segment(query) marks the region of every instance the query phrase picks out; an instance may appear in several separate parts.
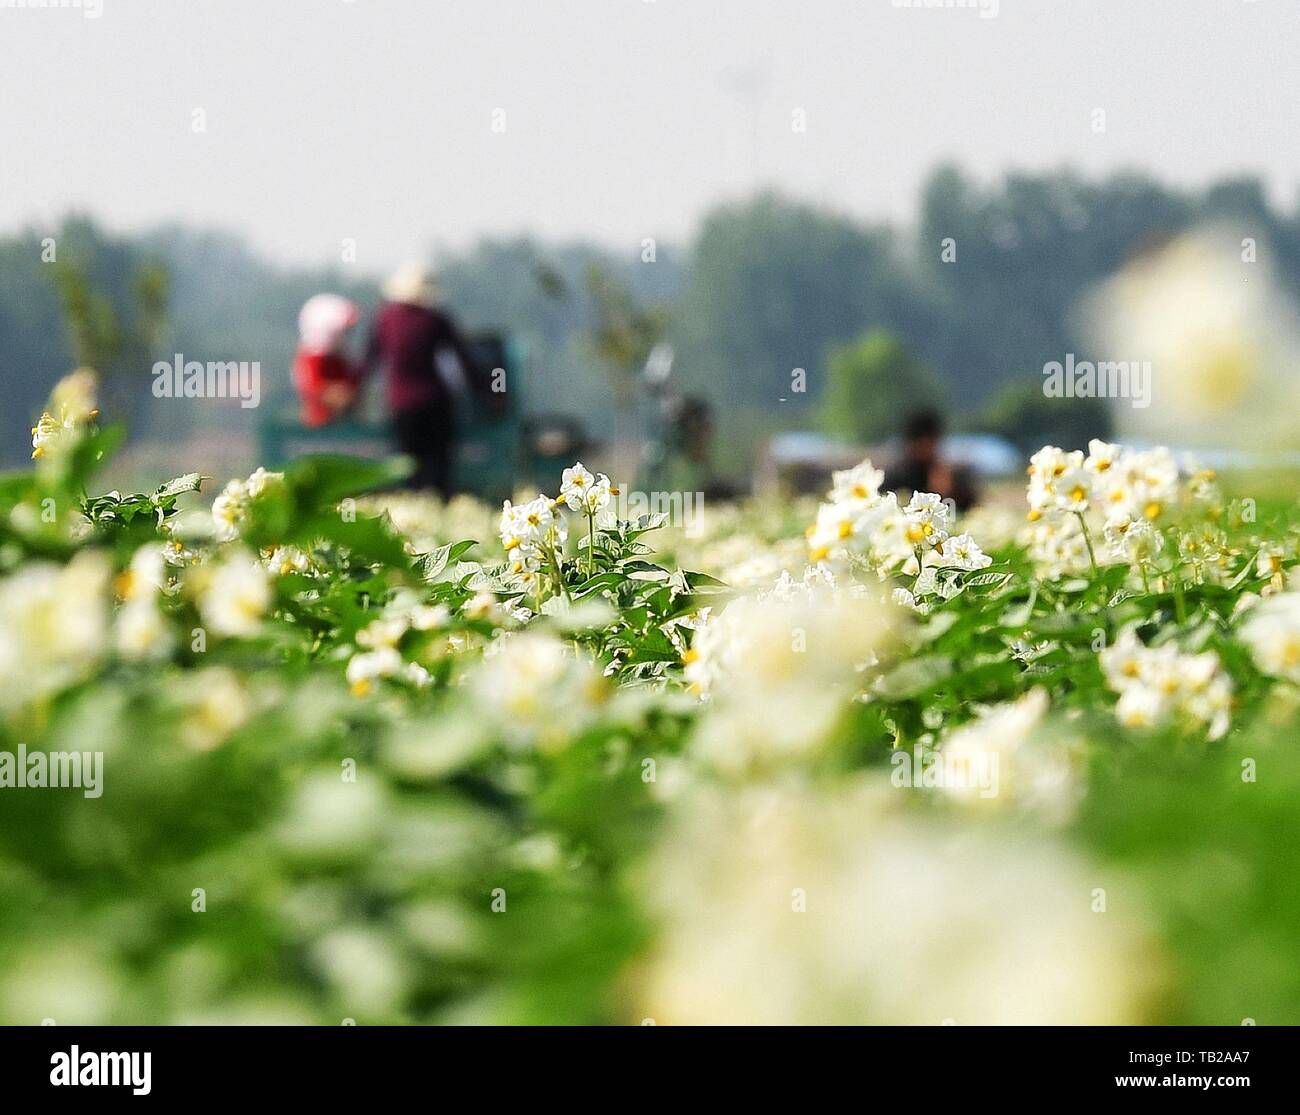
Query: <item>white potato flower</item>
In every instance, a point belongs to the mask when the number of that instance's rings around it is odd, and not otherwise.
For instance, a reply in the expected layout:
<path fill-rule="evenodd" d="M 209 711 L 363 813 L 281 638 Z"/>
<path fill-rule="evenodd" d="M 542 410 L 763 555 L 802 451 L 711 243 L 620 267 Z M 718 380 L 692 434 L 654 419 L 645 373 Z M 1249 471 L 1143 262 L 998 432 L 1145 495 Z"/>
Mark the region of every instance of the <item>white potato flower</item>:
<path fill-rule="evenodd" d="M 14 708 L 70 684 L 89 673 L 108 646 L 110 565 L 104 555 L 94 551 L 82 551 L 64 566 L 41 562 L 29 563 L 0 581 L 0 708 Z"/>
<path fill-rule="evenodd" d="M 1184 503 L 1179 467 L 1167 447 L 1138 451 L 1093 439 L 1086 457 L 1079 451 L 1066 452 L 1054 446 L 1045 446 L 1032 456 L 1026 495 L 1034 528 L 1023 539 L 1035 564 L 1049 578 L 1088 573 L 1091 568 L 1085 531 L 1102 530 L 1108 545 L 1093 554 L 1099 560 L 1141 562 L 1150 560 L 1163 549 L 1165 540 L 1158 527 L 1171 509 Z M 1186 497 L 1212 503 L 1219 498 L 1203 471 L 1189 482 Z M 1208 555 L 1203 560 L 1214 577 L 1221 572 Z"/>
<path fill-rule="evenodd" d="M 210 667 L 186 675 L 176 689 L 182 709 L 178 730 L 179 737 L 186 746 L 199 751 L 211 750 L 224 742 L 250 719 L 254 710 L 253 700 L 239 674 L 226 667 Z"/>
<path fill-rule="evenodd" d="M 480 591 L 464 603 L 462 611 L 467 618 L 477 620 L 499 619 L 504 612 L 495 593 L 487 591 Z"/>
<path fill-rule="evenodd" d="M 1097 349 L 1132 363 L 1133 373 L 1146 368 L 1145 385 L 1134 383 L 1134 404 L 1116 407 L 1116 418 L 1134 438 L 1255 451 L 1294 445 L 1298 427 L 1294 402 L 1300 387 L 1300 337 L 1293 298 L 1268 261 L 1273 254 L 1263 242 L 1244 276 L 1241 262 L 1244 237 L 1258 238 L 1258 229 L 1206 226 L 1185 232 L 1152 249 L 1135 254 L 1123 268 L 1082 300 L 1082 323 Z"/>
<path fill-rule="evenodd" d="M 662 928 L 658 946 L 640 972 L 629 1013 L 665 1025 L 876 1025 L 1131 1024 L 1147 1022 L 1158 1007 L 1165 972 L 1150 932 L 1133 918 L 1134 901 L 1116 902 L 1103 918 L 1088 907 L 1097 871 L 1049 836 L 994 832 L 906 809 L 904 797 L 881 780 L 862 779 L 834 791 L 791 783 L 730 790 L 699 784 L 672 802 L 666 834 L 649 873 L 649 895 Z"/>
<path fill-rule="evenodd" d="M 93 369 L 84 367 L 77 369 L 60 379 L 51 393 L 50 400 L 51 410 L 63 420 L 79 424 L 88 423 L 98 416 L 97 391 L 99 377 Z"/>
<path fill-rule="evenodd" d="M 216 536 L 220 541 L 231 541 L 238 537 L 241 529 L 246 521 L 253 501 L 275 486 L 283 483 L 284 473 L 269 472 L 260 466 L 246 480 L 232 479 L 216 497 L 212 507 L 212 515 Z"/>
<path fill-rule="evenodd" d="M 852 638 L 846 646 L 828 637 L 813 640 L 823 654 L 808 655 L 808 623 L 803 622 L 805 609 L 815 608 L 817 621 L 832 619 L 836 598 L 814 601 L 801 592 L 796 599 L 791 579 L 784 573 L 773 590 L 751 597 L 740 597 L 710 614 L 697 628 L 691 649 L 685 657 L 684 676 L 701 696 L 710 697 L 717 691 L 741 686 L 762 688 L 827 668 L 843 675 L 845 668 L 840 652 L 849 654 L 848 672 L 867 656 L 874 645 L 874 633 L 870 625 L 846 625 Z M 854 657 L 857 648 L 863 653 Z"/>
<path fill-rule="evenodd" d="M 346 668 L 346 678 L 353 694 L 357 696 L 366 696 L 371 692 L 377 679 L 396 675 L 402 670 L 404 665 L 400 653 L 391 645 L 379 644 L 373 650 L 353 655 Z"/>
<path fill-rule="evenodd" d="M 68 433 L 74 429 L 73 424 L 61 422 L 48 412 L 43 412 L 38 419 L 37 424 L 31 428 L 32 448 L 31 459 L 40 460 L 62 446 Z"/>
<path fill-rule="evenodd" d="M 1028 469 L 1029 481 L 1027 493 L 1031 519 L 1035 519 L 1048 511 L 1059 510 L 1058 483 L 1063 474 L 1083 467 L 1083 454 L 1076 452 L 1068 453 L 1054 446 L 1045 446 L 1031 456 Z"/>
<path fill-rule="evenodd" d="M 406 615 L 396 614 L 379 617 L 357 632 L 355 640 L 358 646 L 374 649 L 382 647 L 395 647 L 409 628 L 409 619 Z"/>
<path fill-rule="evenodd" d="M 1056 479 L 1053 486 L 1055 497 L 1055 509 L 1078 514 L 1088 511 L 1093 487 L 1093 474 L 1083 466 L 1070 468 Z"/>
<path fill-rule="evenodd" d="M 846 552 L 856 531 L 860 533 L 864 525 L 864 517 L 860 507 L 852 503 L 826 503 L 819 508 L 817 519 L 809 534 L 809 559 L 815 562 Z"/>
<path fill-rule="evenodd" d="M 554 513 L 552 501 L 543 495 L 539 495 L 525 504 L 513 505 L 508 499 L 503 505 L 499 526 L 501 540 L 508 557 L 513 559 L 536 554 L 538 547 L 553 539 L 560 524 Z"/>
<path fill-rule="evenodd" d="M 267 567 L 273 575 L 286 576 L 290 574 L 307 572 L 311 567 L 311 561 L 307 554 L 295 546 L 280 546 L 273 549 L 266 559 Z"/>
<path fill-rule="evenodd" d="M 114 581 L 114 589 L 119 599 L 128 604 L 137 601 L 146 600 L 151 601 L 168 588 L 169 578 L 165 544 L 149 543 L 138 548 L 132 556 L 127 568 Z"/>
<path fill-rule="evenodd" d="M 605 683 L 594 663 L 584 655 L 579 656 L 571 645 L 548 633 L 535 632 L 505 633 L 494 639 L 470 680 L 470 690 L 484 716 L 493 721 L 507 743 L 520 748 L 534 746 L 549 751 L 564 746 L 605 699 Z"/>
<path fill-rule="evenodd" d="M 129 602 L 119 610 L 116 618 L 114 637 L 116 648 L 123 657 L 137 660 L 166 658 L 175 646 L 175 635 L 153 599 L 137 599 Z"/>
<path fill-rule="evenodd" d="M 1221 738 L 1230 724 L 1232 689 L 1231 682 L 1214 651 L 1192 654 L 1181 652 L 1175 645 L 1167 643 L 1157 647 L 1146 647 L 1131 630 L 1100 654 L 1101 666 L 1109 687 L 1120 695 L 1115 714 L 1124 727 L 1137 728 L 1159 727 L 1176 718 L 1186 719 L 1204 726 L 1210 739 Z"/>
<path fill-rule="evenodd" d="M 605 510 L 609 504 L 613 490 L 610 480 L 605 474 L 594 475 L 578 462 L 563 471 L 560 493 L 560 501 L 565 503 L 571 510 L 593 515 Z"/>
<path fill-rule="evenodd" d="M 584 509 L 586 493 L 595 484 L 595 477 L 579 461 L 574 466 L 563 469 L 560 491 L 562 500 L 574 510 Z"/>
<path fill-rule="evenodd" d="M 1145 519 L 1107 523 L 1104 534 L 1111 556 L 1132 563 L 1152 562 L 1161 552 L 1165 544 L 1165 536 Z"/>
<path fill-rule="evenodd" d="M 419 604 L 411 608 L 409 616 L 411 627 L 415 630 L 423 632 L 437 629 L 449 625 L 452 618 L 451 610 L 446 604 L 430 605 Z"/>
<path fill-rule="evenodd" d="M 857 586 L 837 588 L 826 570 L 812 566 L 800 582 L 784 574 L 770 593 L 734 599 L 697 629 L 691 649 L 684 657 L 684 676 L 709 705 L 693 737 L 692 752 L 708 765 L 730 775 L 762 774 L 794 760 L 810 758 L 833 740 L 832 730 L 864 683 L 860 672 L 892 645 L 895 635 L 896 612 Z"/>
<path fill-rule="evenodd" d="M 942 544 L 942 550 L 936 548 L 936 564 L 965 571 L 972 571 L 985 568 L 992 564 L 992 558 L 985 554 L 977 543 L 969 534 L 964 533 L 947 538 Z"/>
<path fill-rule="evenodd" d="M 249 496 L 245 482 L 238 479 L 231 479 L 214 499 L 212 510 L 212 514 L 216 537 L 222 541 L 231 541 L 238 537 L 240 528 L 247 515 Z"/>
<path fill-rule="evenodd" d="M 865 502 L 869 503 L 879 498 L 881 485 L 885 474 L 873 466 L 870 460 L 865 460 L 852 469 L 833 472 L 832 477 L 831 503 Z"/>
<path fill-rule="evenodd" d="M 424 666 L 416 662 L 407 662 L 398 675 L 409 684 L 419 688 L 426 688 L 432 684 L 432 677 Z"/>
<path fill-rule="evenodd" d="M 1048 579 L 1055 580 L 1065 577 L 1087 573 L 1090 569 L 1087 546 L 1078 517 L 1058 513 L 1042 517 L 1030 524 L 1025 541 L 1031 559 L 1041 574 Z"/>
<path fill-rule="evenodd" d="M 1183 532 L 1178 536 L 1178 550 L 1182 561 L 1199 567 L 1203 577 L 1213 579 L 1227 572 L 1232 554 L 1225 532 L 1210 521 L 1198 525 L 1191 530 Z M 1163 535 L 1158 534 L 1163 544 Z"/>
<path fill-rule="evenodd" d="M 1162 446 L 1147 451 L 1125 454 L 1117 468 L 1116 489 L 1124 492 L 1125 499 L 1109 499 L 1108 516 L 1113 519 L 1121 516 L 1132 519 L 1142 518 L 1153 522 L 1161 518 L 1167 510 L 1178 502 L 1180 495 L 1178 467 L 1170 451 Z"/>
<path fill-rule="evenodd" d="M 216 635 L 234 637 L 248 637 L 256 635 L 272 598 L 267 569 L 247 551 L 237 550 L 226 555 L 210 572 L 199 601 L 200 612 L 206 626 Z"/>
<path fill-rule="evenodd" d="M 1127 729 L 1146 729 L 1156 727 L 1167 720 L 1172 710 L 1172 703 L 1169 698 L 1154 688 L 1143 686 L 1132 686 L 1121 692 L 1115 711 L 1118 722 Z"/>
<path fill-rule="evenodd" d="M 1104 442 L 1098 439 L 1090 439 L 1088 453 L 1084 463 L 1085 468 L 1096 475 L 1103 476 L 1112 469 L 1123 451 L 1122 447 L 1117 444 Z"/>
<path fill-rule="evenodd" d="M 950 732 L 943 738 L 938 756 L 945 776 L 937 784 L 942 793 L 968 806 L 986 809 L 1014 808 L 1037 814 L 1052 823 L 1066 822 L 1082 794 L 1066 741 L 1062 738 L 1059 727 L 1052 732 L 1043 725 L 1050 704 L 1046 689 L 1034 689 L 1017 699 L 986 709 L 977 719 Z"/>
<path fill-rule="evenodd" d="M 949 506 L 935 493 L 915 493 L 906 508 L 900 508 L 895 493 L 879 493 L 884 475 L 866 459 L 854 468 L 834 473 L 830 499 L 819 507 L 816 520 L 806 531 L 809 561 L 816 563 L 829 562 L 841 564 L 862 560 L 882 576 L 905 566 L 915 566 L 917 549 L 929 552 L 944 543 Z"/>
<path fill-rule="evenodd" d="M 32 459 L 40 460 L 52 455 L 75 443 L 81 433 L 98 415 L 96 398 L 97 376 L 93 370 L 82 367 L 62 378 L 51 392 L 47 409 L 32 429 Z"/>
<path fill-rule="evenodd" d="M 1285 552 L 1281 546 L 1274 544 L 1266 544 L 1260 547 L 1256 560 L 1256 575 L 1260 577 L 1279 577 L 1283 571 Z"/>
<path fill-rule="evenodd" d="M 1249 611 L 1239 633 L 1241 639 L 1250 650 L 1254 662 L 1264 673 L 1300 684 L 1300 592 L 1283 592 L 1262 599 Z"/>
<path fill-rule="evenodd" d="M 932 545 L 948 537 L 944 528 L 948 515 L 948 506 L 938 494 L 933 493 L 915 492 L 903 511 L 906 521 L 906 534 L 908 542 L 915 546 Z"/>

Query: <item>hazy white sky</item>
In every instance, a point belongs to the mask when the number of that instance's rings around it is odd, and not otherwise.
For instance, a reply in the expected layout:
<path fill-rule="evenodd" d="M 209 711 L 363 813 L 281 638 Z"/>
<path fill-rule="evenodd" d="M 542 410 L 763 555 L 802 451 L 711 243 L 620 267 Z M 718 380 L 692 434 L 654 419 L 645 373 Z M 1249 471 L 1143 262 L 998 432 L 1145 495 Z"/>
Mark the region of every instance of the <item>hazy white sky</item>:
<path fill-rule="evenodd" d="M 103 12 L 10 9 L 0 0 L 0 230 L 55 220 L 72 207 L 88 210 L 122 230 L 173 219 L 237 231 L 268 256 L 285 263 L 337 261 L 342 240 L 356 239 L 359 267 L 378 271 L 429 247 L 461 246 L 478 236 L 527 230 L 553 237 L 585 235 L 635 251 L 642 236 L 683 238 L 710 204 L 766 183 L 865 217 L 911 219 L 919 185 L 936 163 L 951 157 L 980 176 L 1071 164 L 1089 173 L 1136 165 L 1183 185 L 1242 170 L 1261 173 L 1279 201 L 1295 199 L 1300 118 L 1300 0 L 985 0 L 999 11 L 896 8 L 896 0 L 79 0 Z M 792 130 L 793 112 L 806 112 L 807 132 Z M 1106 111 L 1106 132 L 1092 130 L 1096 108 Z M 206 132 L 193 131 L 194 109 L 206 113 Z M 505 131 L 492 131 L 497 109 L 504 110 Z"/>

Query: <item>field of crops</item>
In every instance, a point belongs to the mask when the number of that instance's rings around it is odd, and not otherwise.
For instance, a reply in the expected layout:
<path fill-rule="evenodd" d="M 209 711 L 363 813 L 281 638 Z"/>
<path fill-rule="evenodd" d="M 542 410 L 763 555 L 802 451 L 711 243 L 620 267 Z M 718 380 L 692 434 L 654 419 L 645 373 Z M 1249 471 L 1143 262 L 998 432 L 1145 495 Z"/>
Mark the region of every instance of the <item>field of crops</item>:
<path fill-rule="evenodd" d="M 840 474 L 821 505 L 708 505 L 698 522 L 619 521 L 609 481 L 577 465 L 505 509 L 392 494 L 396 466 L 318 457 L 223 485 L 188 474 L 150 494 L 103 493 L 95 479 L 121 435 L 96 423 L 93 380 L 77 373 L 61 383 L 34 433 L 34 468 L 0 480 L 0 1023 L 462 1023 L 1300 1023 L 1300 748 L 1300 581 L 1295 496 L 1271 501 L 1155 451 L 1093 443 L 1088 453 L 1042 449 L 1015 503 L 958 516 L 936 496 L 886 496 L 870 463 Z"/>

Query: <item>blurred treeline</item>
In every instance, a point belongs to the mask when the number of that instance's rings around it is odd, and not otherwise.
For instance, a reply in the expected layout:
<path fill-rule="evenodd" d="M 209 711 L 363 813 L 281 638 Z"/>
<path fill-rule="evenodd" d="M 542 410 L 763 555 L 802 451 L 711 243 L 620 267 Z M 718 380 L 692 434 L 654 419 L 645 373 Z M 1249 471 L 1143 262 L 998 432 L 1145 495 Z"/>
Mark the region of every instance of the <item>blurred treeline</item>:
<path fill-rule="evenodd" d="M 1200 191 L 1178 191 L 1136 173 L 1090 182 L 1069 171 L 1037 175 L 1012 174 L 985 186 L 946 166 L 924 186 L 914 227 L 875 225 L 771 193 L 717 206 L 685 245 L 636 243 L 621 251 L 585 243 L 551 244 L 525 238 L 480 241 L 473 249 L 437 260 L 449 302 L 469 326 L 508 328 L 527 339 L 531 357 L 527 409 L 577 413 L 596 437 L 610 437 L 630 366 L 656 338 L 673 342 L 680 386 L 711 401 L 717 411 L 720 467 L 742 475 L 759 440 L 774 430 L 818 426 L 860 440 L 876 436 L 919 396 L 947 405 L 959 426 L 998 430 L 1027 445 L 1045 429 L 1068 442 L 1070 420 L 1094 421 L 1076 404 L 1070 414 L 1044 413 L 1041 366 L 1083 346 L 1073 315 L 1079 294 L 1141 250 L 1202 221 L 1230 221 L 1257 239 L 1280 279 L 1300 288 L 1300 211 L 1278 212 L 1253 177 L 1222 181 Z M 380 279 L 355 264 L 317 271 L 277 269 L 234 236 L 169 226 L 123 238 L 78 215 L 56 230 L 33 228 L 0 241 L 0 460 L 11 467 L 29 454 L 27 430 L 56 376 L 88 359 L 110 366 L 108 404 L 131 420 L 134 436 L 178 446 L 201 425 L 248 430 L 258 413 L 229 406 L 182 407 L 153 403 L 152 363 L 180 352 L 188 359 L 262 361 L 265 405 L 285 405 L 298 306 L 312 293 L 332 289 L 372 307 Z M 908 372 L 876 375 L 880 388 L 851 382 L 863 360 Z M 47 236 L 55 240 L 56 260 L 41 258 Z"/>

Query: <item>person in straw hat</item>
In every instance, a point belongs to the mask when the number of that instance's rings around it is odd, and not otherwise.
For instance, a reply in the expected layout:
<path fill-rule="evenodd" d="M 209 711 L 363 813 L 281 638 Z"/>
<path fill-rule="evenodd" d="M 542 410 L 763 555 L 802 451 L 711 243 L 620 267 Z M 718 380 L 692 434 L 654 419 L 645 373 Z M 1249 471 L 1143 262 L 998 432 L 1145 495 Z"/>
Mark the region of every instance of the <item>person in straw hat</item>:
<path fill-rule="evenodd" d="M 452 492 L 452 465 L 456 431 L 456 397 L 462 387 L 479 376 L 473 352 L 452 317 L 442 308 L 440 291 L 433 273 L 418 264 L 408 264 L 397 271 L 383 286 L 384 301 L 376 315 L 362 367 L 363 376 L 378 364 L 384 367 L 387 401 L 399 450 L 415 459 L 416 468 L 409 485 L 421 489 L 433 489 L 445 498 Z"/>

